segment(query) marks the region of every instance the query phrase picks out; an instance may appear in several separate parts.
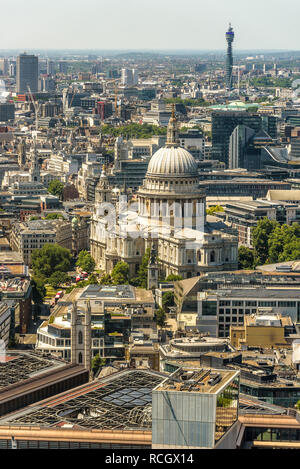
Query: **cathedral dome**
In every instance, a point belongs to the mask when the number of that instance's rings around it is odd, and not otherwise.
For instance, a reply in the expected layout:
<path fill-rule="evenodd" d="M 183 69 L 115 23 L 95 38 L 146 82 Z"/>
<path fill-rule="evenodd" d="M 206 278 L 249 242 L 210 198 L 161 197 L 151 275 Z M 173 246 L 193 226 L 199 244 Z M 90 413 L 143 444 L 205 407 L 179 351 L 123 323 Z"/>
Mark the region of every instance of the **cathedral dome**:
<path fill-rule="evenodd" d="M 177 177 L 198 177 L 198 171 L 197 164 L 193 156 L 186 150 L 178 146 L 166 146 L 159 149 L 152 157 L 149 163 L 147 172 L 147 176 Z"/>

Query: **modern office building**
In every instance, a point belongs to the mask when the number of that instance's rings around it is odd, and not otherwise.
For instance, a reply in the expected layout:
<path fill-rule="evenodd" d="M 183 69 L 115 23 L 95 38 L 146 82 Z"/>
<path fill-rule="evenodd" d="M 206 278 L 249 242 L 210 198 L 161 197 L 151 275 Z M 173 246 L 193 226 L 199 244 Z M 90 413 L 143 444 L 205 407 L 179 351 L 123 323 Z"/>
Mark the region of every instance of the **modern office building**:
<path fill-rule="evenodd" d="M 241 110 L 236 110 L 232 111 L 230 107 L 212 111 L 212 158 L 226 163 L 227 168 L 229 165 L 229 151 L 230 137 L 237 126 L 242 125 L 253 130 L 256 134 L 263 130 L 273 139 L 277 137 L 275 121 L 276 123 L 276 117 L 272 116 L 263 116 L 264 120 L 263 121 L 262 116 L 257 113 L 251 112 L 251 107 L 248 111 L 241 107 Z"/>
<path fill-rule="evenodd" d="M 260 169 L 262 165 L 261 162 L 261 152 L 264 147 L 272 144 L 272 139 L 266 132 L 262 130 L 257 133 L 252 129 L 243 125 L 240 125 L 235 128 L 230 138 L 229 145 L 229 169 L 244 168 L 250 171 Z"/>
<path fill-rule="evenodd" d="M 226 88 L 229 90 L 233 89 L 232 88 L 232 79 L 233 61 L 232 50 L 232 46 L 234 39 L 234 32 L 232 27 L 230 23 L 229 25 L 229 29 L 226 33 L 226 40 L 228 45 L 227 49 L 226 64 Z"/>
<path fill-rule="evenodd" d="M 197 318 L 196 323 L 200 332 L 205 333 L 209 332 L 211 336 L 220 337 L 229 337 L 230 326 L 244 326 L 245 315 L 255 314 L 258 312 L 277 313 L 285 317 L 289 316 L 294 324 L 300 323 L 300 289 L 284 288 L 249 288 L 245 286 L 244 288 L 234 288 L 227 290 L 212 291 L 210 290 L 199 292 L 197 296 L 198 306 Z"/>
<path fill-rule="evenodd" d="M 146 449 L 157 448 L 160 443 L 167 444 L 167 439 L 179 443 L 183 441 L 183 447 L 195 443 L 204 448 L 275 448 L 300 448 L 300 418 L 295 409 L 289 409 L 265 402 L 251 396 L 240 394 L 238 388 L 239 370 L 228 369 L 212 370 L 213 376 L 204 376 L 206 371 L 199 368 L 195 371 L 191 368 L 184 369 L 177 382 L 171 381 L 178 376 L 173 375 L 170 382 L 166 382 L 167 375 L 150 370 L 124 370 L 82 385 L 74 380 L 73 385 L 78 388 L 70 390 L 62 383 L 52 378 L 52 394 L 47 394 L 40 384 L 47 386 L 45 380 L 28 389 L 31 394 L 37 390 L 34 403 L 25 409 L 15 410 L 11 409 L 9 414 L 3 415 L 0 421 L 0 449 L 16 448 L 47 449 L 101 448 L 106 449 Z M 164 387 L 185 387 L 185 390 L 157 388 L 164 381 Z M 26 397 L 20 386 L 19 397 L 25 401 Z M 25 361 L 25 370 L 32 366 L 32 362 Z M 166 424 L 172 421 L 172 432 Z M 174 445 L 168 444 L 172 449 L 179 449 Z M 162 432 L 164 437 L 157 441 Z M 200 382 L 195 383 L 194 375 Z M 87 370 L 77 366 L 82 372 Z M 164 396 L 171 401 L 163 401 Z M 59 393 L 53 397 L 53 391 Z"/>
<path fill-rule="evenodd" d="M 33 55 L 29 55 L 25 53 L 17 56 L 17 79 L 16 83 L 17 87 L 17 93 L 28 93 L 28 85 L 30 88 L 32 93 L 38 92 L 38 77 L 39 73 L 38 68 L 38 57 Z"/>
<path fill-rule="evenodd" d="M 258 221 L 266 217 L 271 220 L 275 220 L 281 223 L 290 225 L 295 222 L 299 224 L 300 218 L 300 204 L 296 204 L 284 202 L 274 202 L 266 200 L 254 200 L 256 201 L 234 202 L 230 202 L 226 203 L 223 214 L 219 213 L 218 216 L 231 225 L 231 226 L 238 231 L 239 244 L 252 248 L 252 240 L 253 238 L 252 229 L 257 226 Z"/>
<path fill-rule="evenodd" d="M 12 120 L 14 120 L 15 114 L 15 105 L 12 103 L 0 103 L 0 122 L 6 122 Z"/>
<path fill-rule="evenodd" d="M 132 69 L 122 68 L 121 73 L 121 84 L 125 86 L 130 86 L 139 84 L 138 83 L 138 73 L 136 69 Z"/>
<path fill-rule="evenodd" d="M 252 347 L 277 348 L 283 348 L 291 344 L 292 340 L 290 335 L 294 333 L 294 327 L 290 317 L 284 317 L 279 314 L 266 311 L 259 314 L 247 315 L 244 317 L 244 326 L 230 326 L 230 343 L 236 348 L 242 348 L 243 346 Z"/>
<path fill-rule="evenodd" d="M 232 353 L 233 349 L 228 339 L 222 338 L 204 337 L 195 336 L 191 337 L 187 337 L 171 339 L 168 344 L 162 344 L 159 346 L 160 362 L 160 371 L 165 372 L 171 372 L 175 370 L 170 366 L 170 362 L 179 361 L 182 363 L 189 363 L 192 361 L 200 361 L 200 357 L 209 352 L 218 352 L 226 354 L 229 350 Z"/>
<path fill-rule="evenodd" d="M 200 186 L 206 190 L 206 194 L 209 199 L 217 200 L 222 203 L 227 201 L 229 197 L 250 197 L 254 199 L 258 199 L 265 198 L 269 191 L 274 192 L 291 192 L 291 183 L 271 180 L 270 179 L 248 178 L 243 176 L 238 178 L 238 176 L 231 179 L 223 179 L 215 180 L 211 179 L 201 180 Z"/>
<path fill-rule="evenodd" d="M 199 449 L 212 448 L 232 449 L 236 447 L 236 441 L 239 427 L 238 422 L 239 394 L 239 372 L 234 370 L 217 370 L 200 368 L 194 369 L 185 367 L 179 369 L 155 388 L 152 392 L 152 448 L 167 449 Z"/>
<path fill-rule="evenodd" d="M 156 328 L 154 321 L 154 301 L 152 292 L 127 285 L 111 286 L 91 285 L 83 289 L 77 289 L 66 295 L 59 301 L 52 313 L 51 319 L 42 323 L 38 329 L 36 349 L 46 353 L 53 353 L 67 360 L 75 360 L 79 364 L 84 363 L 85 353 L 83 344 L 90 343 L 90 353 L 92 358 L 99 354 L 99 356 L 106 359 L 107 363 L 117 360 L 122 360 L 125 356 L 125 347 L 128 343 L 130 333 L 132 329 L 151 335 Z M 76 336 L 80 333 L 79 328 L 83 334 L 78 344 L 76 340 Z M 90 314 L 90 321 L 84 320 Z M 78 334 L 73 333 L 78 328 Z M 82 359 L 78 360 L 80 352 Z M 87 309 L 87 302 L 91 303 Z M 77 315 L 78 321 L 73 318 Z M 77 351 L 73 348 L 78 345 Z M 81 322 L 82 326 L 77 326 Z M 73 310 L 76 309 L 76 315 Z"/>

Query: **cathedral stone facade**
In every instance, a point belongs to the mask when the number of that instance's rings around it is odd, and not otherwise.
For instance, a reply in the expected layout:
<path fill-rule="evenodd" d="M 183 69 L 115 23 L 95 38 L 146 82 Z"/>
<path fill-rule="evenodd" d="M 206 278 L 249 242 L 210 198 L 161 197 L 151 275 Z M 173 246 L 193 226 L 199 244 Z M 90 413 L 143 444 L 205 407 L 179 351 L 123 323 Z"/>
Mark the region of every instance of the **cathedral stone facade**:
<path fill-rule="evenodd" d="M 199 187 L 199 181 L 197 164 L 193 156 L 187 151 L 179 146 L 176 119 L 173 113 L 168 126 L 167 140 L 166 145 L 158 150 L 151 158 L 145 180 L 134 198 L 127 205 L 125 200 L 120 199 L 118 203 L 112 203 L 112 193 L 104 169 L 96 190 L 96 202 L 91 224 L 91 253 L 95 260 L 98 268 L 109 274 L 119 260 L 129 264 L 131 277 L 136 276 L 143 256 L 147 248 L 155 247 L 161 275 L 177 274 L 187 278 L 198 275 L 202 272 L 237 269 L 238 245 L 237 239 L 225 224 L 218 222 L 212 217 L 206 217 L 206 200 L 205 191 Z"/>

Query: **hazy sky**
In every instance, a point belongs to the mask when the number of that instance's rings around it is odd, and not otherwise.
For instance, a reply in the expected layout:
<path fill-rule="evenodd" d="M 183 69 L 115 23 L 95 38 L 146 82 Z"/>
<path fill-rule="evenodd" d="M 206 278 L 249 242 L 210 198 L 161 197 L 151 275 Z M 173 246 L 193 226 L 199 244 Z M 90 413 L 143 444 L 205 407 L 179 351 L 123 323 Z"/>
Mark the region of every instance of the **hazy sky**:
<path fill-rule="evenodd" d="M 300 0 L 85 0 L 13 0 L 5 1 L 1 0 L 0 49 L 38 49 L 164 49 L 224 49 L 224 34 L 230 20 L 232 22 L 236 35 L 234 46 L 237 49 L 287 49 L 300 50 Z"/>

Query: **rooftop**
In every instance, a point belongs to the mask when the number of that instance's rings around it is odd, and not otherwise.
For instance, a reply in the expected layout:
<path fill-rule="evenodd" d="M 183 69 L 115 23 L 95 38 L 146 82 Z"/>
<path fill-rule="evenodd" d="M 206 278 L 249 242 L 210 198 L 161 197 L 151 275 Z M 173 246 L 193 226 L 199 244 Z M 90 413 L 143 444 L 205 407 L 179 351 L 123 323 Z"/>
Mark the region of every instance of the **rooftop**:
<path fill-rule="evenodd" d="M 267 298 L 271 300 L 282 299 L 300 298 L 300 288 L 286 287 L 269 288 L 267 287 L 263 288 L 260 286 L 251 286 L 253 287 L 237 288 L 228 289 L 226 290 L 222 289 L 204 292 L 204 294 L 208 296 L 212 295 L 214 296 L 216 295 L 223 299 L 226 298 L 241 298 L 245 300 L 249 298 L 254 299 Z M 201 295 L 201 293 L 198 294 Z"/>
<path fill-rule="evenodd" d="M 155 390 L 160 391 L 174 391 L 199 393 L 208 394 L 216 394 L 228 383 L 240 373 L 232 370 L 222 369 L 194 368 L 188 368 L 184 367 L 177 370 L 169 377 L 156 387 Z"/>
<path fill-rule="evenodd" d="M 67 425 L 71 428 L 78 429 L 108 429 L 151 428 L 152 420 L 152 390 L 167 376 L 157 372 L 142 370 L 124 370 L 63 393 L 43 401 L 21 411 L 9 415 L 2 421 L 14 425 L 38 425 L 42 427 L 59 427 Z"/>
<path fill-rule="evenodd" d="M 0 393 L 8 386 L 19 383 L 28 379 L 36 376 L 50 370 L 64 366 L 65 362 L 43 356 L 33 352 L 8 351 L 4 361 L 0 361 Z"/>

